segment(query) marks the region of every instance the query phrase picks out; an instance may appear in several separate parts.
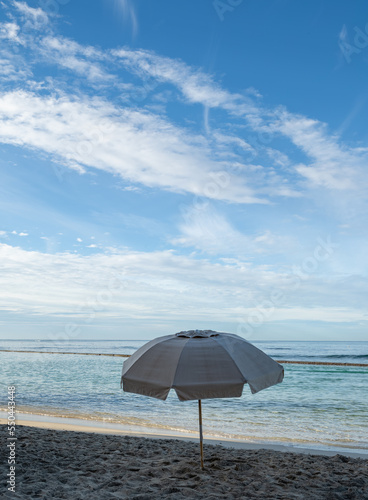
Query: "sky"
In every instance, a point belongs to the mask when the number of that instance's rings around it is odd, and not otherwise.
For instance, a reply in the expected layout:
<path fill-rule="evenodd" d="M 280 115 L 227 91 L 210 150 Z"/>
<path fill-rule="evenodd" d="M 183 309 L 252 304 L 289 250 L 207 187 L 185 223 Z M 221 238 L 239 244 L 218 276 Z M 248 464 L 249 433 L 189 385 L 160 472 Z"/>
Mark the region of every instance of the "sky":
<path fill-rule="evenodd" d="M 155 0 L 48 0 L 10 1 L 0 4 L 0 338 L 65 340 L 104 339 L 146 339 L 190 329 L 210 329 L 235 333 L 251 340 L 367 340 L 368 246 L 367 234 L 368 148 L 368 6 L 365 1 L 217 0 Z"/>

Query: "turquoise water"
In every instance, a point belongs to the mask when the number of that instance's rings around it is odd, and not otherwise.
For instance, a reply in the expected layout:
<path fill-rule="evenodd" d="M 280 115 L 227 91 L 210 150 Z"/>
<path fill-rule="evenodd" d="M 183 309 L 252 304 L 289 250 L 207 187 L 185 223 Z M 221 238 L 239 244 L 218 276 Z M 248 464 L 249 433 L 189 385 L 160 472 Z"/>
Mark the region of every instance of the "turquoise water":
<path fill-rule="evenodd" d="M 368 450 L 368 431 L 367 426 L 368 404 L 368 342 L 253 342 L 257 346 L 276 359 L 362 363 L 367 367 L 356 367 L 284 364 L 285 378 L 283 383 L 252 395 L 246 385 L 241 398 L 214 400 L 206 400 L 202 403 L 205 436 L 217 438 L 225 437 L 278 444 L 290 442 L 296 446 L 346 448 Z M 165 402 L 124 392 L 119 388 L 123 358 L 101 356 L 0 352 L 0 410 L 6 410 L 7 385 L 16 385 L 17 411 L 36 413 L 42 415 L 71 417 L 137 426 L 137 430 L 143 428 L 197 432 L 197 402 L 179 402 L 173 391 Z M 72 341 L 56 344 L 50 341 L 0 341 L 0 349 L 103 353 L 120 353 L 131 354 L 146 341 Z"/>

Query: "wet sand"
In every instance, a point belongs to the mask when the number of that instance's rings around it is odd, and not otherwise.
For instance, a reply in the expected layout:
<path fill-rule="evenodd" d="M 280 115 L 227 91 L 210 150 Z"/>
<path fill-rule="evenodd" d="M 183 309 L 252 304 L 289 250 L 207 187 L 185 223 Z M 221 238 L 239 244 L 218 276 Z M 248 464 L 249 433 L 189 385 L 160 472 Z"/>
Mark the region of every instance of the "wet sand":
<path fill-rule="evenodd" d="M 197 442 L 173 439 L 147 438 L 128 435 L 113 435 L 61 430 L 22 425 L 18 424 L 16 430 L 16 458 L 15 493 L 7 492 L 6 475 L 9 471 L 8 450 L 6 446 L 7 428 L 2 424 L 0 431 L 3 437 L 0 462 L 2 485 L 1 498 L 34 499 L 68 499 L 72 500 L 137 499 L 143 500 L 188 499 L 316 499 L 341 500 L 345 499 L 368 500 L 368 460 L 337 454 L 331 456 L 279 451 L 268 449 L 237 449 L 204 443 L 205 469 L 201 472 L 199 464 L 199 446 Z"/>

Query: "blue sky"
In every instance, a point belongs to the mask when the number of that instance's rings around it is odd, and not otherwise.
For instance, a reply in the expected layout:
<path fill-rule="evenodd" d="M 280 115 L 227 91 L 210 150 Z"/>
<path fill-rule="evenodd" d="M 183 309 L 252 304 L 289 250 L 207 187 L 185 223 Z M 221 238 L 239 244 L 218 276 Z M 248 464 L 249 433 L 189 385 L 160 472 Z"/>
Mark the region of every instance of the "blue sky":
<path fill-rule="evenodd" d="M 97 338 L 147 339 L 185 329 L 206 328 L 237 333 L 251 340 L 367 340 L 367 187 L 368 134 L 367 119 L 368 7 L 365 2 L 318 2 L 227 0 L 222 1 L 120 0 L 37 0 L 1 2 L 0 19 L 0 255 L 0 325 L 2 338 L 43 338 L 52 340 Z"/>

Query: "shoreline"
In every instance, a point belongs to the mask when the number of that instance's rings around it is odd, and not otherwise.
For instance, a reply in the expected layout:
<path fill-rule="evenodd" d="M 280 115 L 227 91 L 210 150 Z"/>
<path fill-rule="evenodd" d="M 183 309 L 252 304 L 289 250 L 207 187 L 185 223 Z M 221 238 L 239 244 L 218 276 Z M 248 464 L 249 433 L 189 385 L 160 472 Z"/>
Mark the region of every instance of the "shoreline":
<path fill-rule="evenodd" d="M 71 432 L 82 432 L 88 434 L 95 434 L 117 436 L 128 436 L 140 438 L 174 440 L 195 443 L 199 443 L 199 437 L 197 432 L 162 431 L 158 429 L 153 430 L 149 428 L 113 423 L 107 423 L 102 421 L 92 420 L 84 420 L 75 418 L 46 416 L 44 415 L 18 413 L 16 419 L 16 427 L 31 427 L 40 429 Z M 268 442 L 246 441 L 238 439 L 224 438 L 212 438 L 204 436 L 204 444 L 213 445 L 220 445 L 226 448 L 230 448 L 242 450 L 268 450 L 285 453 L 290 453 L 327 456 L 331 457 L 338 454 L 348 457 L 368 460 L 368 449 L 336 447 L 329 447 L 317 444 L 311 445 L 296 445 L 290 441 L 285 444 L 281 444 Z M 0 425 L 5 425 L 7 422 L 5 412 L 0 412 Z"/>
<path fill-rule="evenodd" d="M 113 500 L 120 499 L 133 500 L 184 500 L 188 499 L 209 500 L 231 500 L 243 498 L 255 500 L 272 500 L 284 498 L 299 500 L 341 499 L 346 498 L 358 500 L 368 497 L 368 460 L 336 454 L 331 456 L 290 452 L 260 448 L 251 449 L 231 448 L 204 443 L 204 469 L 200 468 L 200 453 L 198 440 L 168 439 L 158 435 L 156 440 L 139 436 L 59 430 L 19 425 L 16 431 L 17 440 L 11 444 L 12 451 L 0 450 L 4 457 L 0 462 L 0 473 L 5 479 L 10 469 L 5 456 L 12 452 L 16 463 L 13 470 L 13 491 L 3 498 L 52 498 L 56 500 Z M 2 425 L 0 432 L 5 435 L 8 427 Z M 4 489 L 8 486 L 3 479 Z"/>

